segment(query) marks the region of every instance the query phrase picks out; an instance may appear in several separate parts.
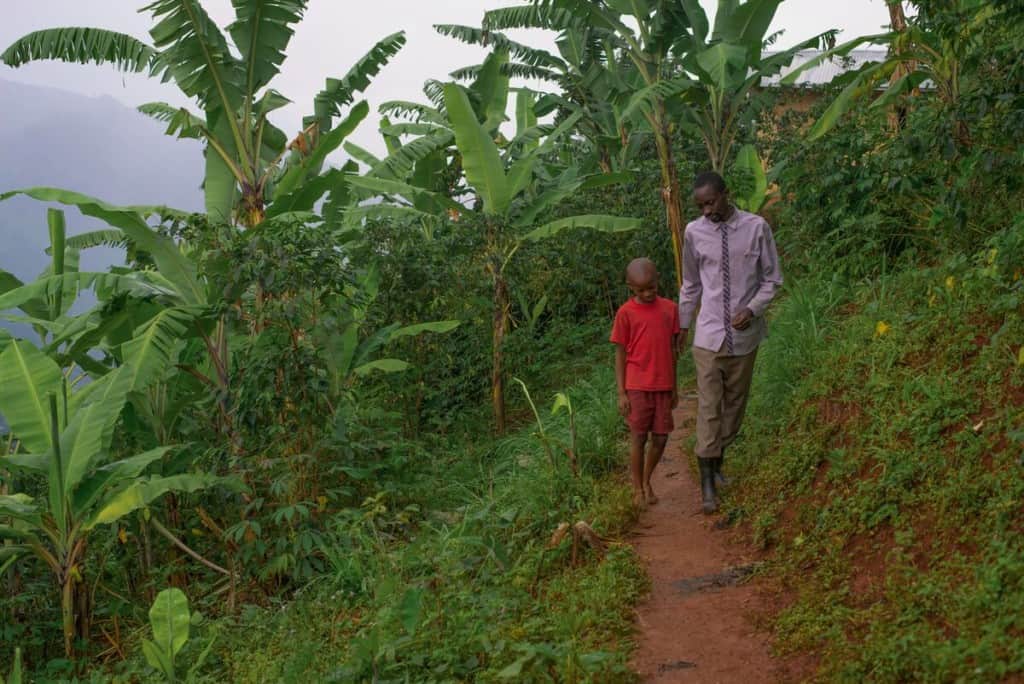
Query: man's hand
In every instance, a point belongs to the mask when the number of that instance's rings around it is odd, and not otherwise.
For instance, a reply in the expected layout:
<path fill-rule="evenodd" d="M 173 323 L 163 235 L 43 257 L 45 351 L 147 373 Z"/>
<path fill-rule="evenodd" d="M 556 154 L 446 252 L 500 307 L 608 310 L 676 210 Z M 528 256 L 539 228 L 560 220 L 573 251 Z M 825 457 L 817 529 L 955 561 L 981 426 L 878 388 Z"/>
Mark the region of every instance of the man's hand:
<path fill-rule="evenodd" d="M 750 308 L 744 308 L 733 317 L 732 322 L 733 327 L 738 330 L 746 330 L 755 316 Z"/>
<path fill-rule="evenodd" d="M 676 354 L 679 355 L 684 354 L 688 337 L 688 329 L 681 329 L 677 336 L 677 343 Z"/>
<path fill-rule="evenodd" d="M 629 399 L 626 392 L 620 392 L 618 395 L 618 406 L 619 412 L 624 418 L 628 418 L 631 408 Z"/>

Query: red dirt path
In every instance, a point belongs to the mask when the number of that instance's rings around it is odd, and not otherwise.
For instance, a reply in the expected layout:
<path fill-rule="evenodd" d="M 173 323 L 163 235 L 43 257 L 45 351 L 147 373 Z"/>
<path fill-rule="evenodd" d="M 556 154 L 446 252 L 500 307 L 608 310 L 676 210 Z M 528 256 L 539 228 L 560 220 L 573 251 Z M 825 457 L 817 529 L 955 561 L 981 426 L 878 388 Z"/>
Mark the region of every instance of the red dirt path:
<path fill-rule="evenodd" d="M 720 517 L 701 515 L 699 486 L 692 475 L 685 443 L 695 428 L 696 396 L 683 396 L 675 413 L 676 430 L 671 436 L 662 461 L 655 472 L 652 485 L 660 501 L 641 515 L 631 541 L 645 564 L 652 581 L 652 592 L 637 609 L 638 647 L 631 664 L 645 682 L 708 684 L 750 684 L 791 681 L 785 665 L 769 656 L 769 635 L 754 627 L 753 617 L 771 612 L 769 596 L 758 588 L 756 579 L 727 586 L 705 580 L 691 581 L 756 563 L 756 552 L 731 541 L 729 531 L 714 528 Z"/>

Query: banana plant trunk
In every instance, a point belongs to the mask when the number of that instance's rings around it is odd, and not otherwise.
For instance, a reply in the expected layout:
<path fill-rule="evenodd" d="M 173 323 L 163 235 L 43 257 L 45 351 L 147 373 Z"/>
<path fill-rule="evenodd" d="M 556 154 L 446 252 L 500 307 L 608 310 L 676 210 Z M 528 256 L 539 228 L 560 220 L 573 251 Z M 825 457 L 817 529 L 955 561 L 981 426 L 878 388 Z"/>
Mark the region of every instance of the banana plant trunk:
<path fill-rule="evenodd" d="M 74 607 L 75 603 L 74 580 L 70 568 L 65 568 L 61 580 L 62 584 L 61 601 L 62 623 L 65 655 L 70 662 L 74 660 L 75 614 Z"/>
<path fill-rule="evenodd" d="M 495 247 L 493 226 L 490 231 L 492 236 L 491 243 L 489 269 L 492 275 L 493 289 L 492 340 L 492 364 L 491 395 L 496 434 L 503 435 L 506 429 L 506 410 L 504 390 L 503 345 L 507 331 L 510 302 L 508 289 L 504 274 L 504 260 L 500 250 Z"/>
<path fill-rule="evenodd" d="M 88 640 L 91 618 L 91 609 L 87 589 L 84 585 L 80 563 L 85 554 L 86 539 L 70 537 L 67 541 L 66 555 L 59 562 L 59 580 L 61 584 L 61 609 L 65 654 L 69 661 L 74 661 L 76 657 L 75 648 L 76 639 Z"/>
<path fill-rule="evenodd" d="M 683 221 L 682 200 L 678 177 L 678 170 L 674 157 L 666 112 L 662 104 L 657 109 L 652 121 L 661 170 L 662 189 L 661 194 L 666 213 L 666 223 L 672 239 L 673 254 L 677 291 L 682 285 L 682 239 L 685 226 Z"/>
<path fill-rule="evenodd" d="M 887 0 L 887 7 L 890 19 L 891 30 L 896 33 L 904 33 L 907 29 L 907 22 L 902 0 Z M 890 109 L 887 117 L 890 130 L 894 135 L 899 133 L 906 116 L 906 107 L 900 104 Z M 889 82 L 890 87 L 906 75 L 916 70 L 916 64 L 901 62 L 891 75 Z"/>

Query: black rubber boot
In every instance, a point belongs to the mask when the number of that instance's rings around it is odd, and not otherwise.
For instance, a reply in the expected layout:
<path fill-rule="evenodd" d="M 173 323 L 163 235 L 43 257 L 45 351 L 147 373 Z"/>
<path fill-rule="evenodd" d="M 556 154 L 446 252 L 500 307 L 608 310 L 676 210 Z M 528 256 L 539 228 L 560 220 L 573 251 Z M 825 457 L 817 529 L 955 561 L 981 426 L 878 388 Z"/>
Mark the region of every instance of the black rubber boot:
<path fill-rule="evenodd" d="M 702 501 L 702 506 L 704 514 L 712 514 L 716 512 L 718 508 L 717 494 L 715 484 L 714 459 L 707 459 L 699 458 L 698 461 L 700 473 Z"/>
<path fill-rule="evenodd" d="M 716 487 L 726 487 L 731 484 L 731 480 L 722 473 L 722 467 L 724 458 L 720 456 L 719 458 L 710 459 L 713 463 L 713 470 L 715 483 Z"/>

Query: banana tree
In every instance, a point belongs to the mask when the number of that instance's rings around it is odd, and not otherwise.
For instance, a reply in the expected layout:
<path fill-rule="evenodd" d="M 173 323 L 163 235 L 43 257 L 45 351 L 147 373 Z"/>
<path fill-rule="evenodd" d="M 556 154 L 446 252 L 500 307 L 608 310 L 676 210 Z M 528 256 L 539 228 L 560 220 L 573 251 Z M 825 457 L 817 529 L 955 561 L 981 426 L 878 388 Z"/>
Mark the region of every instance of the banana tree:
<path fill-rule="evenodd" d="M 281 200 L 289 211 L 309 210 L 320 197 L 344 189 L 343 174 L 318 174 L 326 157 L 365 115 L 365 105 L 354 107 L 338 133 L 333 130 L 333 121 L 368 85 L 371 79 L 406 42 L 401 31 L 382 39 L 340 79 L 328 79 L 325 88 L 315 96 L 311 114 L 304 119 L 304 129 L 290 141 L 267 117 L 290 101 L 269 85 L 281 68 L 293 31 L 305 12 L 307 0 L 232 0 L 236 18 L 223 33 L 197 0 L 158 0 L 142 8 L 153 16 L 152 46 L 125 34 L 94 28 L 56 28 L 32 32 L 11 44 L 0 58 L 12 68 L 36 60 L 55 59 L 67 62 L 107 64 L 126 72 L 143 72 L 173 83 L 201 108 L 201 115 L 159 102 L 142 105 L 140 111 L 168 123 L 168 134 L 202 140 L 206 144 L 204 186 L 207 213 L 214 221 L 237 222 L 246 228 L 261 224 L 267 213 L 267 203 Z M 315 178 L 315 188 L 300 187 Z"/>
<path fill-rule="evenodd" d="M 682 109 L 680 121 L 685 129 L 703 140 L 712 169 L 723 174 L 732 157 L 733 146 L 743 124 L 751 124 L 758 111 L 762 80 L 777 74 L 791 64 L 801 50 L 820 47 L 834 40 L 835 30 L 827 31 L 780 52 L 765 54 L 764 49 L 773 39 L 768 30 L 782 0 L 719 0 L 713 28 L 698 0 L 684 0 L 681 4 L 688 17 L 691 30 L 688 36 L 677 44 L 676 49 L 681 67 L 694 78 L 693 86 L 682 92 L 681 97 L 686 106 Z"/>
<path fill-rule="evenodd" d="M 352 143 L 345 143 L 346 152 L 369 168 L 364 176 L 349 178 L 354 203 L 380 197 L 387 201 L 351 206 L 345 212 L 346 223 L 351 226 L 370 218 L 409 219 L 420 222 L 425 227 L 434 225 L 445 215 L 456 221 L 465 207 L 451 198 L 462 192 L 462 159 L 455 142 L 455 133 L 446 111 L 443 83 L 428 81 L 423 90 L 430 104 L 388 100 L 380 106 L 382 117 L 380 130 L 390 153 L 382 160 Z M 539 138 L 551 128 L 538 125 L 533 106 L 536 94 L 524 89 L 518 91 L 516 110 L 516 138 L 511 141 L 505 140 L 500 128 L 505 119 L 510 87 L 510 77 L 504 68 L 510 63 L 507 50 L 498 49 L 490 53 L 466 90 L 476 117 L 486 126 L 488 134 L 516 152 L 536 148 Z M 405 121 L 392 123 L 390 116 Z"/>
<path fill-rule="evenodd" d="M 827 51 L 790 72 L 781 82 L 787 85 L 797 83 L 802 72 L 827 60 L 848 55 L 853 50 L 863 44 L 885 45 L 890 49 L 886 60 L 866 63 L 851 75 L 841 74 L 845 86 L 811 128 L 807 141 L 817 140 L 835 127 L 843 115 L 866 99 L 874 98 L 868 108 L 881 108 L 889 106 L 928 83 L 932 85 L 938 98 L 953 113 L 965 83 L 962 71 L 962 61 L 969 48 L 979 40 L 977 28 L 1001 11 L 995 4 L 980 0 L 954 0 L 952 9 L 961 19 L 955 32 L 947 34 L 932 30 L 918 17 L 910 18 L 901 30 L 897 24 L 891 32 L 859 37 Z M 953 124 L 958 142 L 965 145 L 969 142 L 970 134 L 964 121 L 958 118 Z M 888 81 L 884 93 L 876 97 L 878 90 Z"/>
<path fill-rule="evenodd" d="M 632 230 L 640 227 L 640 220 L 602 215 L 583 215 L 564 218 L 537 226 L 536 221 L 545 211 L 578 190 L 621 180 L 617 177 L 581 177 L 573 166 L 552 179 L 544 179 L 537 173 L 541 155 L 549 145 L 541 145 L 532 152 L 507 164 L 502 159 L 493 140 L 473 114 L 464 90 L 455 83 L 444 86 L 446 105 L 455 130 L 456 142 L 462 156 L 467 184 L 480 199 L 487 230 L 487 266 L 493 285 L 492 352 L 492 372 L 491 391 L 496 430 L 499 434 L 505 432 L 505 408 L 503 346 L 509 321 L 510 298 L 504 270 L 523 242 L 545 239 L 572 228 L 586 228 L 608 232 Z M 547 140 L 558 137 L 553 133 Z"/>
<path fill-rule="evenodd" d="M 66 315 L 77 295 L 78 284 L 74 278 L 69 278 L 61 287 L 36 298 L 22 302 L 16 309 L 0 313 L 0 317 L 11 322 L 29 324 L 43 343 L 52 343 L 59 329 L 67 323 Z M 39 278 L 78 273 L 80 251 L 77 241 L 67 239 L 64 212 L 52 208 L 47 210 L 47 223 L 50 239 L 50 262 Z M 11 273 L 0 269 L 0 296 L 23 286 L 23 282 Z M 95 361 L 84 355 L 78 355 L 75 359 L 83 365 L 91 365 Z"/>
<path fill-rule="evenodd" d="M 23 492 L 0 497 L 0 538 L 14 542 L 0 548 L 0 571 L 22 555 L 33 555 L 49 567 L 60 587 L 65 654 L 74 658 L 74 638 L 88 636 L 87 609 L 81 602 L 88 599 L 82 583 L 89 570 L 84 564 L 90 538 L 98 526 L 109 524 L 171 492 L 193 492 L 219 484 L 233 484 L 231 480 L 200 473 L 169 475 L 145 474 L 148 468 L 166 455 L 170 448 L 166 446 L 124 458 L 112 446 L 113 435 L 130 391 L 138 385 L 141 369 L 127 364 L 76 390 L 57 364 L 34 345 L 21 339 L 7 344 L 0 356 L 0 407 L 19 446 L 18 451 L 0 459 L 3 469 L 20 471 L 41 483 L 46 495 L 39 500 Z"/>
<path fill-rule="evenodd" d="M 85 215 L 106 222 L 109 228 L 67 239 L 67 249 L 102 243 L 127 243 L 132 251 L 146 254 L 156 269 L 118 270 L 108 273 L 70 272 L 42 277 L 27 285 L 12 281 L 9 289 L 0 288 L 0 311 L 19 308 L 25 311 L 36 311 L 39 302 L 53 301 L 56 293 L 95 289 L 99 303 L 78 316 L 31 320 L 47 326 L 51 336 L 44 338 L 42 350 L 71 373 L 72 363 L 97 379 L 119 364 L 132 364 L 138 377 L 131 398 L 143 408 L 154 381 L 163 378 L 171 369 L 180 368 L 205 385 L 217 399 L 221 424 L 230 437 L 233 433 L 229 405 L 231 363 L 226 324 L 218 313 L 222 300 L 232 301 L 238 294 L 218 291 L 198 275 L 195 263 L 171 239 L 160 234 L 147 223 L 147 218 L 158 215 L 182 219 L 183 215 L 163 207 L 116 207 L 85 195 L 55 188 L 31 188 L 0 194 L 0 202 L 18 194 L 77 208 Z M 180 357 L 185 341 L 195 340 L 205 351 L 203 363 L 195 367 L 185 364 Z M 94 351 L 101 351 L 105 362 L 97 361 Z M 65 294 L 62 306 L 70 306 L 70 298 Z"/>
<path fill-rule="evenodd" d="M 679 72 L 671 56 L 675 46 L 686 35 L 690 20 L 679 0 L 530 0 L 529 4 L 492 10 L 485 13 L 484 28 L 486 32 L 522 28 L 537 28 L 557 31 L 563 40 L 589 26 L 601 29 L 614 41 L 611 54 L 618 57 L 609 62 L 609 76 L 615 78 L 621 71 L 620 60 L 630 62 L 638 76 L 637 80 L 622 80 L 617 86 L 625 104 L 620 119 L 637 116 L 654 137 L 661 171 L 661 196 L 665 207 L 667 227 L 672 241 L 677 287 L 682 281 L 681 239 L 684 227 L 682 199 L 673 147 L 673 131 L 677 96 L 692 85 L 690 80 Z"/>
<path fill-rule="evenodd" d="M 625 97 L 641 88 L 639 74 L 630 62 L 619 57 L 613 32 L 598 26 L 587 24 L 572 26 L 563 31 L 555 42 L 558 55 L 510 39 L 501 32 L 460 25 L 435 25 L 435 31 L 466 43 L 508 51 L 511 60 L 501 68 L 511 77 L 531 78 L 556 86 L 559 92 L 538 94 L 535 102 L 526 111 L 540 118 L 555 111 L 557 122 L 579 112 L 576 130 L 586 141 L 585 152 L 576 156 L 583 168 L 598 168 L 606 173 L 624 171 L 639 150 L 644 133 L 622 114 Z M 460 82 L 478 77 L 484 65 L 474 65 L 455 70 L 449 76 Z M 525 109 L 517 105 L 517 119 Z"/>
<path fill-rule="evenodd" d="M 538 224 L 543 214 L 580 189 L 621 181 L 622 175 L 583 175 L 574 167 L 560 169 L 548 163 L 548 157 L 557 142 L 572 130 L 579 115 L 569 118 L 541 139 L 529 116 L 520 117 L 521 129 L 516 137 L 499 148 L 495 133 L 503 113 L 507 89 L 502 91 L 500 82 L 489 106 L 475 106 L 468 90 L 453 82 L 442 85 L 444 114 L 455 139 L 455 147 L 464 175 L 464 185 L 456 190 L 456 196 L 470 196 L 475 208 L 482 216 L 486 232 L 485 262 L 493 286 L 491 395 L 496 431 L 502 433 L 505 429 L 505 406 L 503 346 L 508 327 L 511 301 L 505 274 L 506 267 L 524 242 L 544 239 L 573 228 L 587 228 L 609 232 L 632 230 L 641 226 L 639 220 L 602 215 L 581 215 Z M 498 63 L 507 56 L 497 57 Z"/>

